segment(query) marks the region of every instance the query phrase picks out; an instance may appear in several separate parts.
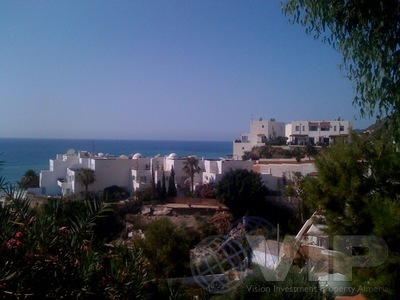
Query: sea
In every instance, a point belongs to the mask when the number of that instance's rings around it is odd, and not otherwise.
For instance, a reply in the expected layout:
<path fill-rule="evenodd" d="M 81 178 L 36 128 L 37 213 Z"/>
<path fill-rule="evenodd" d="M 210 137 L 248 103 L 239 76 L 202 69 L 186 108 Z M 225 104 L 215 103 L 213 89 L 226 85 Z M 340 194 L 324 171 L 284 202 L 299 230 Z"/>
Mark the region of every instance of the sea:
<path fill-rule="evenodd" d="M 41 139 L 19 138 L 0 138 L 0 160 L 2 163 L 0 166 L 0 176 L 13 185 L 20 181 L 26 171 L 31 169 L 39 174 L 41 170 L 49 170 L 49 159 L 55 159 L 57 154 L 65 154 L 71 149 L 78 151 L 88 151 L 94 153 L 101 153 L 118 156 L 139 153 L 145 156 L 164 155 L 175 153 L 179 156 L 195 155 L 199 158 L 215 159 L 220 158 L 225 158 L 233 152 L 232 141 L 178 141 L 134 140 L 66 139 Z"/>

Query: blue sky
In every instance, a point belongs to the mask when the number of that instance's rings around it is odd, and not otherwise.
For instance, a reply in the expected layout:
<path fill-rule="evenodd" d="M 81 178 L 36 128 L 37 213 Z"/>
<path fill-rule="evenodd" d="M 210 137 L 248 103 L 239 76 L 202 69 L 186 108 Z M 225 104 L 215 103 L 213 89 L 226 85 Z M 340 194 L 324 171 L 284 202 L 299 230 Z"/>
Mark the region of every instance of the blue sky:
<path fill-rule="evenodd" d="M 13 1 L 5 0 L 0 2 L 0 96 L 1 102 L 0 137 L 83 138 L 202 140 L 233 140 L 248 131 L 251 118 L 274 118 L 278 121 L 289 122 L 296 120 L 327 120 L 339 117 L 352 121 L 354 128 L 366 128 L 373 120 L 359 118 L 359 108 L 352 106 L 353 85 L 339 68 L 341 57 L 331 47 L 313 39 L 298 25 L 291 25 L 282 12 L 279 1 L 265 0 L 241 1 L 187 0 L 75 1 Z"/>

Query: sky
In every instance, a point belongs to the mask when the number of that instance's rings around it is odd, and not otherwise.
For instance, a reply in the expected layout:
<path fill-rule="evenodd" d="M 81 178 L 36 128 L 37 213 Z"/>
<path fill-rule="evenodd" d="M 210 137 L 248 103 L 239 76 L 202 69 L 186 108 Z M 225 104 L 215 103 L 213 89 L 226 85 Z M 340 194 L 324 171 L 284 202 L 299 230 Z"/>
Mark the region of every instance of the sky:
<path fill-rule="evenodd" d="M 339 117 L 353 122 L 353 128 L 362 129 L 375 122 L 370 119 L 360 119 L 358 107 L 353 106 L 353 85 L 339 67 L 342 61 L 339 53 L 306 33 L 300 25 L 290 23 L 288 17 L 283 14 L 280 2 L 271 0 L 167 0 L 144 0 L 116 1 L 94 0 L 24 1 L 2 0 L 0 4 L 0 137 L 177 140 L 233 140 L 249 130 L 250 121 L 261 117 L 287 123 L 297 120 L 332 120 Z"/>

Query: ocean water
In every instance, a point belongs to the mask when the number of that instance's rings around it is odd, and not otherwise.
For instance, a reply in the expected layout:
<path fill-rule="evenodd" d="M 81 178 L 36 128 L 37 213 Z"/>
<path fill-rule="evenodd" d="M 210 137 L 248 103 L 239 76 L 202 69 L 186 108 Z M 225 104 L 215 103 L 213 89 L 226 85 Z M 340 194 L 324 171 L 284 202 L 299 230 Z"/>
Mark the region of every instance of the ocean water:
<path fill-rule="evenodd" d="M 77 151 L 82 150 L 97 153 L 104 153 L 117 156 L 137 153 L 141 153 L 145 156 L 164 155 L 168 155 L 174 152 L 180 156 L 195 155 L 199 158 L 221 158 L 233 153 L 232 142 L 228 141 L 159 141 L 137 140 L 107 140 L 63 139 L 31 139 L 9 138 L 0 138 L 0 161 L 4 161 L 0 168 L 0 176 L 4 177 L 12 184 L 16 184 L 28 169 L 32 169 L 39 174 L 41 170 L 49 170 L 49 159 L 55 159 L 56 155 L 66 153 L 69 149 L 73 149 Z"/>

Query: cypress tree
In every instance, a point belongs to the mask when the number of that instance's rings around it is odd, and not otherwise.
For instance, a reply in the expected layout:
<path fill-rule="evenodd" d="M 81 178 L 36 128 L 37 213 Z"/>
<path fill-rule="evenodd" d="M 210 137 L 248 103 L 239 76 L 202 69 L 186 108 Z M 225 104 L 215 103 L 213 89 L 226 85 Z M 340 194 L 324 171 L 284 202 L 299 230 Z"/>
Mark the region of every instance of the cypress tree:
<path fill-rule="evenodd" d="M 168 190 L 168 196 L 171 197 L 176 197 L 177 195 L 177 190 L 175 184 L 175 172 L 173 166 L 172 166 L 169 179 Z"/>

